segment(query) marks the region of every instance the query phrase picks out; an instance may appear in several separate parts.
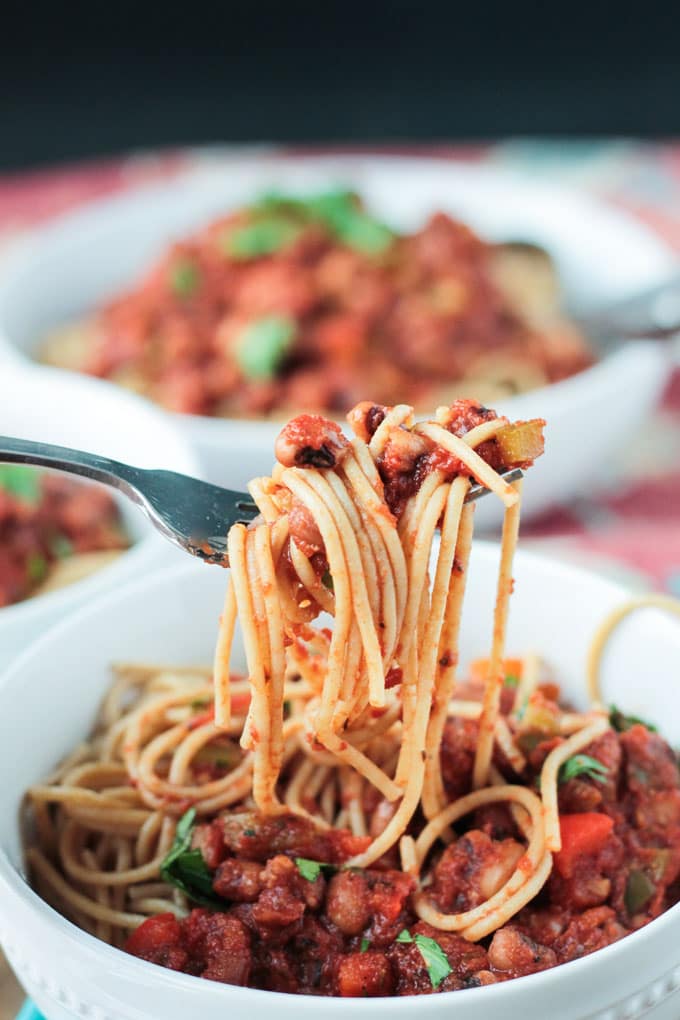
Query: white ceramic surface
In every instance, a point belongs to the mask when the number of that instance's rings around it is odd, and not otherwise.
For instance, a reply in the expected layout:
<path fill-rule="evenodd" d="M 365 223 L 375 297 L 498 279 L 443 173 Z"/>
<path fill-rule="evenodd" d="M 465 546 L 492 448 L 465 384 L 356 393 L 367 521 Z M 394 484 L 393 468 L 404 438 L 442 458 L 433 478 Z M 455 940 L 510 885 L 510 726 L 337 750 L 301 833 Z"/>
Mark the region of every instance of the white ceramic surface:
<path fill-rule="evenodd" d="M 41 367 L 5 364 L 0 367 L 0 434 L 60 444 L 106 455 L 143 467 L 167 468 L 196 474 L 197 461 L 186 438 L 179 433 L 168 416 L 160 414 L 146 402 L 96 380 L 65 374 Z M 156 534 L 137 509 L 121 497 L 119 503 L 125 526 L 134 544 L 110 565 L 82 580 L 59 590 L 0 609 L 0 668 L 43 633 L 49 625 L 101 592 L 117 587 L 129 579 L 141 576 L 154 566 L 184 556 Z"/>
<path fill-rule="evenodd" d="M 117 658 L 192 663 L 209 661 L 225 584 L 224 572 L 191 562 L 140 580 L 86 608 L 59 624 L 26 652 L 0 680 L 0 773 L 4 781 L 0 806 L 0 942 L 25 987 L 50 1020 L 225 1020 L 259 1020 L 274 1013 L 283 1020 L 323 1017 L 364 1020 L 381 1015 L 468 1020 L 546 1020 L 621 1020 L 645 1016 L 668 1020 L 680 1014 L 675 992 L 680 986 L 680 907 L 675 907 L 646 928 L 598 953 L 553 970 L 499 985 L 432 996 L 386 1000 L 333 1000 L 275 994 L 220 985 L 160 969 L 111 949 L 77 929 L 41 901 L 22 880 L 17 813 L 23 790 L 41 777 L 87 732 L 108 681 L 108 664 Z M 509 649 L 539 648 L 553 664 L 568 697 L 583 704 L 583 670 L 588 641 L 599 619 L 627 595 L 621 588 L 578 569 L 529 554 L 519 554 L 515 567 L 516 587 L 509 632 Z M 680 625 L 657 611 L 648 610 L 627 621 L 605 663 L 605 697 L 660 723 L 670 741 L 680 744 L 679 689 L 669 679 L 669 665 L 680 662 Z M 479 543 L 474 551 L 463 631 L 463 659 L 482 654 L 488 647 L 491 604 L 498 549 Z"/>
<path fill-rule="evenodd" d="M 361 192 L 375 211 L 399 228 L 416 229 L 433 209 L 442 208 L 462 217 L 489 239 L 525 238 L 545 246 L 556 259 L 568 303 L 581 308 L 611 301 L 666 278 L 677 264 L 671 251 L 645 227 L 626 214 L 584 196 L 496 170 L 429 159 L 386 157 L 313 157 L 292 159 L 264 152 L 256 157 L 205 156 L 202 168 L 170 184 L 94 204 L 49 226 L 24 243 L 0 274 L 0 361 L 33 356 L 42 336 L 55 324 L 81 316 L 135 281 L 168 242 L 270 187 L 303 191 L 345 182 Z M 657 347 L 637 343 L 571 380 L 503 402 L 502 410 L 514 417 L 544 416 L 549 420 L 550 464 L 538 464 L 524 511 L 530 515 L 559 500 L 580 493 L 603 476 L 614 453 L 630 439 L 653 407 L 668 372 L 668 356 Z M 254 474 L 269 473 L 277 425 L 184 416 L 180 423 L 200 454 L 205 477 L 217 482 L 243 486 Z M 479 510 L 478 525 L 498 523 L 498 508 L 489 500 Z"/>

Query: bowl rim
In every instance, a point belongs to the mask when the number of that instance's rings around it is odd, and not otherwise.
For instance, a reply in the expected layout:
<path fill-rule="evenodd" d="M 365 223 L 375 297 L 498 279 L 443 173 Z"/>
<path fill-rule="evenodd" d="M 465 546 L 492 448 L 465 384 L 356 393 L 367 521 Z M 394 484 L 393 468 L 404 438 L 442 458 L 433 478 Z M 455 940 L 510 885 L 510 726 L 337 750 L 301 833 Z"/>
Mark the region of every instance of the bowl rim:
<path fill-rule="evenodd" d="M 282 996 L 300 1012 L 318 1008 L 321 1000 L 325 1010 L 359 1009 L 365 1000 L 357 1000 L 358 1005 L 347 1005 L 350 1000 L 335 996 L 304 995 L 225 985 L 157 966 L 154 979 L 151 964 L 110 946 L 81 929 L 50 906 L 29 885 L 22 870 L 13 866 L 4 848 L 0 844 L 0 887 L 32 914 L 36 923 L 49 929 L 51 936 L 66 939 L 74 950 L 99 959 L 102 966 L 110 965 L 110 970 L 121 973 L 129 968 L 130 979 L 146 977 L 145 984 L 161 979 L 166 990 L 191 993 L 194 998 L 208 996 L 216 1003 L 221 1001 L 272 1007 Z M 608 959 L 637 949 L 644 942 L 680 930 L 680 906 L 680 902 L 640 929 L 593 953 L 546 970 L 482 988 L 471 988 L 429 995 L 376 997 L 377 1002 L 388 1002 L 400 1013 L 416 1008 L 430 1010 L 442 1005 L 440 996 L 478 995 L 483 990 L 490 1007 L 500 999 L 508 1007 L 508 995 L 520 996 L 531 987 L 549 982 L 556 986 L 577 976 L 586 982 L 605 953 Z M 163 569 L 153 571 L 99 597 L 54 624 L 0 673 L 0 706 L 8 688 L 17 683 L 27 663 L 72 629 L 80 629 L 91 617 L 103 615 L 110 606 L 121 603 L 152 586 L 163 586 L 170 590 L 181 590 L 181 579 L 187 575 L 197 576 L 195 564 L 176 563 Z M 630 589 L 581 566 L 536 551 L 518 548 L 515 570 L 524 562 L 555 571 L 556 576 L 598 584 L 603 596 L 609 595 L 622 601 L 631 595 Z M 475 543 L 476 554 L 486 558 L 495 555 L 499 543 L 481 540 Z M 671 617 L 671 625 L 680 635 L 680 623 Z M 652 981 L 664 977 L 663 973 L 648 976 Z"/>
<path fill-rule="evenodd" d="M 69 379 L 63 380 L 60 370 L 28 361 L 11 362 L 3 369 L 17 386 L 26 388 L 29 401 L 34 380 L 46 382 L 53 378 L 56 387 L 73 391 L 62 396 L 72 398 L 74 403 L 87 395 L 104 394 L 112 412 L 117 408 L 123 418 L 135 416 L 130 430 L 153 420 L 165 447 L 178 462 L 178 470 L 198 475 L 201 469 L 194 446 L 182 432 L 174 419 L 166 415 L 152 403 L 101 380 L 76 373 L 69 373 Z M 0 635 L 14 627 L 27 627 L 31 621 L 37 622 L 42 615 L 64 611 L 79 601 L 105 593 L 120 582 L 132 576 L 155 557 L 167 543 L 149 524 L 144 535 L 132 540 L 113 561 L 81 579 L 55 590 L 33 596 L 0 608 Z"/>

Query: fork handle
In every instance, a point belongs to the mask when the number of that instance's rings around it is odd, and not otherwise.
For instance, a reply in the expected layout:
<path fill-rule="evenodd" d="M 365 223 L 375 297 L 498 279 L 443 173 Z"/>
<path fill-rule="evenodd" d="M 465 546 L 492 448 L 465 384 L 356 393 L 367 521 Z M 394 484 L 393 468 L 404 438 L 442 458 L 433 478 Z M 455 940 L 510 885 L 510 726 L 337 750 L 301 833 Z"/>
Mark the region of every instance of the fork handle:
<path fill-rule="evenodd" d="M 0 462 L 30 464 L 72 473 L 108 485 L 122 492 L 136 503 L 141 503 L 136 484 L 142 470 L 103 456 L 56 445 L 0 435 Z"/>

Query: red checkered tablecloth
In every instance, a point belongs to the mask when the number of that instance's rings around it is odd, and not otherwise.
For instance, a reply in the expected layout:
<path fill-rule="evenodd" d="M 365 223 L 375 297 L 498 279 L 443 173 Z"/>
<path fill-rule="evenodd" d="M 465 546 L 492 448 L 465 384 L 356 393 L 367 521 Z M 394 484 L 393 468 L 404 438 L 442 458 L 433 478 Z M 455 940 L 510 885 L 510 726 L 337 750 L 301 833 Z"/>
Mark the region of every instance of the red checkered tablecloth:
<path fill-rule="evenodd" d="M 592 500 L 583 500 L 524 527 L 524 543 L 547 547 L 562 556 L 587 562 L 638 587 L 665 588 L 680 596 L 680 369 L 675 375 L 640 445 L 630 450 L 614 489 Z M 680 253 L 680 143 L 642 144 L 631 142 L 528 142 L 516 141 L 487 146 L 407 148 L 384 150 L 493 164 L 581 188 L 628 209 L 665 238 Z M 183 174 L 206 159 L 219 160 L 219 149 L 140 155 L 46 171 L 0 177 L 0 252 L 8 249 L 20 236 L 51 218 L 91 200 Z"/>

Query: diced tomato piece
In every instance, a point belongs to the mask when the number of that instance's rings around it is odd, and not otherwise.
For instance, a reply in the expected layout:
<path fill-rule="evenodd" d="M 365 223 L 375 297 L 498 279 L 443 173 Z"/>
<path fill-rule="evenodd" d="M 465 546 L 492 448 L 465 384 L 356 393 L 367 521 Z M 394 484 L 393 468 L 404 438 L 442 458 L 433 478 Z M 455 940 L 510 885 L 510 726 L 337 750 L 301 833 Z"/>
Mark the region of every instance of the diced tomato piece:
<path fill-rule="evenodd" d="M 148 952 L 153 952 L 170 943 L 178 943 L 181 938 L 181 929 L 177 918 L 171 913 L 164 913 L 149 918 L 140 925 L 130 936 L 126 945 L 127 952 L 141 956 Z"/>
<path fill-rule="evenodd" d="M 577 860 L 581 857 L 599 852 L 605 845 L 613 829 L 613 820 L 607 815 L 597 812 L 585 812 L 559 816 L 562 848 L 554 857 L 555 866 L 561 875 L 566 878 L 572 875 Z"/>
<path fill-rule="evenodd" d="M 367 849 L 371 842 L 371 836 L 361 836 L 355 835 L 348 830 L 341 829 L 328 831 L 328 838 L 331 845 L 331 854 L 333 862 L 342 863 L 350 858 L 363 852 Z"/>
<path fill-rule="evenodd" d="M 214 710 L 214 705 L 207 710 L 196 715 L 189 720 L 188 728 L 192 730 L 196 729 L 208 723 L 213 722 L 215 717 Z"/>
<path fill-rule="evenodd" d="M 371 997 L 391 995 L 393 991 L 394 979 L 389 960 L 383 953 L 370 951 L 362 954 L 356 953 L 346 955 L 341 958 L 338 965 L 337 982 L 339 995 L 343 997 Z"/>

